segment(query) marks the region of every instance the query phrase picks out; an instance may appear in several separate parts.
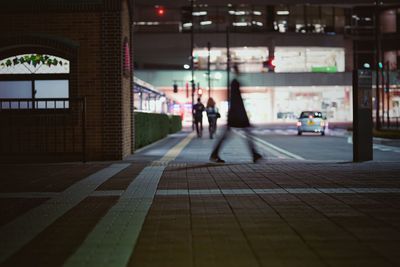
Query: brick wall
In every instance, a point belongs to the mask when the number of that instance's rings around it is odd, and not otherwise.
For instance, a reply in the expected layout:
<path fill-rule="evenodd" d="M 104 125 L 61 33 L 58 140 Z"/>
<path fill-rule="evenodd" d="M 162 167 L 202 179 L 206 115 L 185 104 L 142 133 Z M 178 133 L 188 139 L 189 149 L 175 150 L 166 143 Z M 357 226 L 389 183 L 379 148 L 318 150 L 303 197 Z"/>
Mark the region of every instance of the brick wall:
<path fill-rule="evenodd" d="M 131 89 L 133 86 L 132 71 L 130 68 L 129 71 L 126 71 L 123 76 L 122 91 L 122 105 L 123 107 L 122 112 L 123 138 L 122 142 L 123 146 L 123 156 L 125 156 L 133 153 L 134 145 L 134 138 L 133 134 L 134 130 L 133 102 L 133 93 Z M 131 31 L 130 22 L 131 20 L 129 10 L 129 5 L 127 0 L 122 1 L 121 18 L 121 25 L 122 31 L 121 38 L 121 46 L 123 51 L 124 49 L 125 40 L 127 40 L 129 48 L 131 48 Z M 133 64 L 132 54 L 130 51 L 130 56 L 131 68 Z M 124 65 L 124 58 L 121 59 Z M 124 57 L 126 55 L 123 53 Z"/>
<path fill-rule="evenodd" d="M 0 9 L 0 58 L 4 58 L 12 46 L 19 48 L 13 52 L 36 52 L 41 47 L 41 53 L 57 54 L 71 60 L 70 87 L 70 97 L 85 96 L 87 100 L 87 114 L 86 118 L 87 130 L 87 155 L 89 160 L 101 160 L 120 159 L 131 153 L 131 144 L 132 132 L 130 108 L 130 77 L 123 78 L 122 71 L 122 40 L 129 30 L 129 11 L 125 10 L 121 16 L 121 8 L 127 9 L 127 4 L 120 0 L 108 0 L 103 2 L 103 7 L 97 5 L 92 7 L 82 1 L 82 8 L 75 6 L 71 9 L 52 9 L 51 11 L 14 9 L 6 11 Z"/>

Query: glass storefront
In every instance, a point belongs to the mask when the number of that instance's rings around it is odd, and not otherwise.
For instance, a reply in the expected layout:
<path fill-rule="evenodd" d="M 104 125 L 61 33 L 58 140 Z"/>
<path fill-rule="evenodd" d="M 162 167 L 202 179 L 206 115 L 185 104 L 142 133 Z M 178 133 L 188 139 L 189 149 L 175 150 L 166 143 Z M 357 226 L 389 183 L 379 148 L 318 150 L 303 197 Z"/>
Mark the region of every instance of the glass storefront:
<path fill-rule="evenodd" d="M 345 55 L 344 48 L 330 47 L 275 47 L 275 72 L 345 72 Z"/>
<path fill-rule="evenodd" d="M 252 93 L 252 87 L 246 88 L 246 93 L 242 94 L 247 112 L 252 123 L 266 123 L 289 122 L 296 121 L 299 115 L 302 111 L 321 111 L 327 118 L 330 122 L 348 122 L 352 121 L 352 107 L 351 86 L 322 86 L 300 87 L 289 86 L 283 87 L 266 88 L 264 93 Z"/>
<path fill-rule="evenodd" d="M 322 86 L 300 87 L 288 87 L 276 87 L 274 93 L 275 93 L 273 111 L 274 116 L 273 121 L 279 121 L 292 120 L 296 119 L 301 112 L 307 110 L 312 110 L 321 111 L 326 116 L 328 120 L 338 122 L 352 121 L 352 110 L 351 87 L 347 86 Z"/>
<path fill-rule="evenodd" d="M 296 121 L 302 111 L 320 111 L 326 116 L 329 122 L 352 122 L 352 86 L 287 86 L 267 87 L 257 86 L 255 87 L 241 87 L 242 96 L 248 116 L 252 124 L 277 123 L 292 123 Z M 228 110 L 228 106 L 226 101 L 225 88 L 214 88 L 212 97 L 216 100 L 221 116 L 219 123 L 223 124 L 226 123 L 226 115 Z M 175 114 L 181 114 L 185 125 L 190 125 L 191 121 L 191 105 L 190 100 L 183 102 L 177 102 Z M 203 103 L 207 101 L 207 96 L 204 96 Z M 167 97 L 170 96 L 171 92 L 166 92 Z M 206 123 L 206 115 L 204 119 L 203 123 Z M 178 94 L 184 94 L 184 92 L 178 92 Z"/>
<path fill-rule="evenodd" d="M 234 47 L 230 48 L 231 62 L 238 65 L 241 72 L 263 72 L 263 64 L 268 58 L 269 52 L 267 47 Z M 219 47 L 215 47 L 210 50 L 210 66 L 211 70 L 225 70 L 226 68 L 227 57 L 226 48 Z M 206 47 L 202 48 L 195 48 L 193 52 L 194 58 L 194 62 L 197 69 L 201 69 L 205 70 L 208 66 L 208 51 Z"/>
<path fill-rule="evenodd" d="M 281 47 L 275 47 L 274 59 L 275 72 L 309 72 L 332 73 L 345 71 L 345 53 L 344 48 L 336 47 Z M 238 64 L 240 71 L 249 73 L 266 72 L 266 63 L 269 57 L 269 51 L 268 47 L 232 47 L 230 50 L 232 63 Z M 226 48 L 217 47 L 210 49 L 210 66 L 211 70 L 225 70 L 227 58 L 226 56 Z M 206 47 L 194 49 L 194 62 L 197 69 L 203 70 L 207 69 L 208 63 L 208 51 Z"/>

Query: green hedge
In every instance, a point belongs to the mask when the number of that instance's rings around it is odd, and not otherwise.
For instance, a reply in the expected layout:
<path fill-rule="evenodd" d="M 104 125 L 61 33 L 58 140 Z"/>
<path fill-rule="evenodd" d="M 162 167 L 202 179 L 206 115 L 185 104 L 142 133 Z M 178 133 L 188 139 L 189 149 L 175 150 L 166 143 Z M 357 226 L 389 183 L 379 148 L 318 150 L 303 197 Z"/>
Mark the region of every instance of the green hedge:
<path fill-rule="evenodd" d="M 182 126 L 181 120 L 179 116 L 169 116 L 165 114 L 147 113 L 139 112 L 135 112 L 135 148 L 137 149 L 152 143 L 165 137 L 170 133 L 173 133 L 181 130 Z"/>
<path fill-rule="evenodd" d="M 180 116 L 175 115 L 171 115 L 170 117 L 169 115 L 170 122 L 169 133 L 174 133 L 180 131 L 182 128 L 182 121 Z"/>

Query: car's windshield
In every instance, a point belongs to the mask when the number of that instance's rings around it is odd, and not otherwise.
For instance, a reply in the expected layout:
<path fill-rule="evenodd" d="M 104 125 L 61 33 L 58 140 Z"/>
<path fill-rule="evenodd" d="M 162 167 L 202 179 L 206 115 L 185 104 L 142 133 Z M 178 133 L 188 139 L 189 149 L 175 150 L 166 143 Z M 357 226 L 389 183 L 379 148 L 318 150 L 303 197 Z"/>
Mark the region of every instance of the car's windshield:
<path fill-rule="evenodd" d="M 320 112 L 314 112 L 311 111 L 307 112 L 302 112 L 300 116 L 300 118 L 322 118 L 322 113 Z"/>

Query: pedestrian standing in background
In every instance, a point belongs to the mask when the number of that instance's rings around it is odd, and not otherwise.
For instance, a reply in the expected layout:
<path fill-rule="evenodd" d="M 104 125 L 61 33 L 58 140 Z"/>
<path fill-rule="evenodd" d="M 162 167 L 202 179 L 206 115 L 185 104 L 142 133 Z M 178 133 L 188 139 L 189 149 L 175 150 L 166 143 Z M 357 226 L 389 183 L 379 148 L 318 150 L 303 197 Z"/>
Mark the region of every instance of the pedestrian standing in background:
<path fill-rule="evenodd" d="M 201 99 L 199 98 L 198 97 L 197 102 L 194 106 L 193 104 L 193 113 L 194 121 L 196 128 L 197 135 L 198 137 L 202 137 L 203 126 L 202 121 L 203 117 L 203 112 L 205 109 L 204 105 L 201 103 Z"/>
<path fill-rule="evenodd" d="M 262 157 L 256 150 L 253 142 L 251 138 L 250 124 L 244 105 L 240 90 L 240 84 L 237 79 L 239 75 L 238 66 L 235 64 L 234 69 L 236 76 L 232 81 L 230 87 L 230 104 L 228 112 L 228 121 L 227 126 L 224 132 L 218 141 L 210 156 L 210 161 L 222 163 L 226 162 L 219 157 L 219 150 L 231 131 L 231 127 L 240 128 L 244 130 L 246 134 L 248 147 L 252 154 L 253 162 L 256 163 Z"/>
<path fill-rule="evenodd" d="M 215 134 L 217 125 L 217 120 L 220 116 L 220 115 L 217 108 L 216 109 L 216 104 L 213 98 L 210 97 L 207 102 L 206 109 L 209 125 L 209 135 L 210 139 L 213 139 L 213 135 Z"/>

